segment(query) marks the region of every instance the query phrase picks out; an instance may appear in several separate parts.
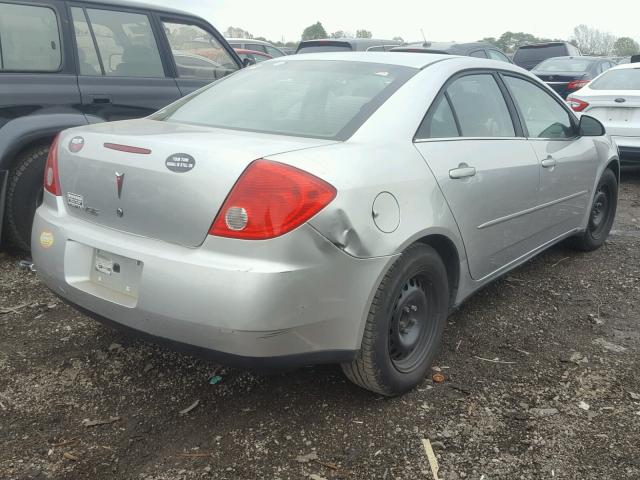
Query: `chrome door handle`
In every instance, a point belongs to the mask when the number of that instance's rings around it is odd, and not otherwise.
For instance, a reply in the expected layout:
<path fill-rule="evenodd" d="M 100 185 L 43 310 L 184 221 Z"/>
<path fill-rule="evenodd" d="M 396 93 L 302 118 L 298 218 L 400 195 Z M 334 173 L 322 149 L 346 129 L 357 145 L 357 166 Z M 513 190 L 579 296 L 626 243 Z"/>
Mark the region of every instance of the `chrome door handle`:
<path fill-rule="evenodd" d="M 556 166 L 557 165 L 557 161 L 552 157 L 550 156 L 541 162 L 542 167 L 547 168 L 552 168 Z"/>
<path fill-rule="evenodd" d="M 460 163 L 458 167 L 449 171 L 449 177 L 452 179 L 458 179 L 475 176 L 476 174 L 476 169 L 467 165 L 466 163 Z"/>

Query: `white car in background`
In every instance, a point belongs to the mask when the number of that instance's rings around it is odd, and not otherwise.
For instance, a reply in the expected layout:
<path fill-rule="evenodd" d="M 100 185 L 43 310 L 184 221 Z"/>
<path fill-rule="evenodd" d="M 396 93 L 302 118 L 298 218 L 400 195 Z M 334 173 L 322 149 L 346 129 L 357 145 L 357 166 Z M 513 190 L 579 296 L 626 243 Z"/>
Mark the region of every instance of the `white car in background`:
<path fill-rule="evenodd" d="M 600 75 L 587 85 L 567 98 L 567 102 L 576 113 L 589 115 L 596 118 L 602 123 L 617 145 L 619 150 L 621 162 L 628 165 L 632 164 L 640 165 L 640 63 L 630 63 L 616 66 Z"/>

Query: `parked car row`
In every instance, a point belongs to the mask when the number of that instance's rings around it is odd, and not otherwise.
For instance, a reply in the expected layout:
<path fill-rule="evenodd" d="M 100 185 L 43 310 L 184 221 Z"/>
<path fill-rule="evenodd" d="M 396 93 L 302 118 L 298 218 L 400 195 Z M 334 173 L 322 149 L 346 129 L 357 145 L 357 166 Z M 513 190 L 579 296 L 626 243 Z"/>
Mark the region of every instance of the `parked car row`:
<path fill-rule="evenodd" d="M 603 72 L 611 68 L 615 65 L 611 60 L 604 58 L 584 56 L 565 56 L 549 58 L 543 61 L 530 71 L 544 81 L 563 98 L 587 85 L 593 79 Z"/>
<path fill-rule="evenodd" d="M 543 61 L 553 57 L 576 56 L 580 56 L 582 52 L 575 46 L 568 42 L 547 42 L 545 43 L 540 43 L 523 45 L 516 49 L 513 58 L 513 63 L 527 70 L 531 70 Z"/>

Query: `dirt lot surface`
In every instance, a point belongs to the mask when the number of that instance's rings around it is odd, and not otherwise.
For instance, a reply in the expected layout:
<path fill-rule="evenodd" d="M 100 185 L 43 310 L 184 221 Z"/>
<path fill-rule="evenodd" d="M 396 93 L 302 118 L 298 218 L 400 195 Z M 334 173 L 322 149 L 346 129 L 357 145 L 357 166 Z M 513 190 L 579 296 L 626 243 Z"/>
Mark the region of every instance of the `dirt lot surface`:
<path fill-rule="evenodd" d="M 0 479 L 141 479 L 433 479 L 421 440 L 430 439 L 440 464 L 441 479 L 640 479 L 640 174 L 627 174 L 622 185 L 619 213 L 614 233 L 605 247 L 591 254 L 580 254 L 556 246 L 471 298 L 449 321 L 444 346 L 436 364 L 448 381 L 438 385 L 427 379 L 420 388 L 398 399 L 384 399 L 351 385 L 334 366 L 311 367 L 271 376 L 229 369 L 136 340 L 102 326 L 63 305 L 40 284 L 34 274 L 17 269 L 18 257 L 0 253 Z M 217 385 L 208 383 L 213 373 L 223 378 Z M 90 426 L 96 419 L 107 423 Z"/>

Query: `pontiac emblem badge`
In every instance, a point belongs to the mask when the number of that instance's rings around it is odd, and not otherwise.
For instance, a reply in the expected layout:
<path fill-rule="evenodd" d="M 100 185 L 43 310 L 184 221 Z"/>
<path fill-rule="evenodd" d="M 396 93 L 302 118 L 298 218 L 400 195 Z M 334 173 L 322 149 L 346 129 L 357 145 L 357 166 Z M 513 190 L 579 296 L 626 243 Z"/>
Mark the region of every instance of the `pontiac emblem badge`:
<path fill-rule="evenodd" d="M 118 199 L 122 198 L 121 197 L 124 179 L 125 174 L 123 173 L 115 172 L 116 178 L 116 182 Z"/>

